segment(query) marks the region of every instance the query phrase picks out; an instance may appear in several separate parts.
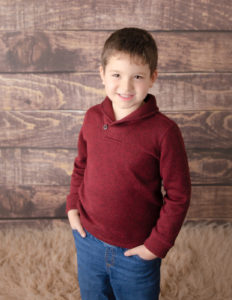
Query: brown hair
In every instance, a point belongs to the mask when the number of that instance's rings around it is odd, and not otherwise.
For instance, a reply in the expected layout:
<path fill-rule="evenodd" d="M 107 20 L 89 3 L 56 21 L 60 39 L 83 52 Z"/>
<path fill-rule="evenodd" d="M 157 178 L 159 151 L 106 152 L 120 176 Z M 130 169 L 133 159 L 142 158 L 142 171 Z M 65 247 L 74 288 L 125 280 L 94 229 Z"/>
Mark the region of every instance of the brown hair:
<path fill-rule="evenodd" d="M 129 54 L 133 58 L 141 58 L 142 62 L 149 65 L 151 75 L 153 74 L 157 67 L 158 53 L 157 46 L 155 41 L 150 33 L 145 30 L 138 28 L 123 28 L 112 33 L 106 41 L 104 45 L 103 50 L 101 56 L 101 63 L 104 71 L 110 57 L 116 52 L 123 52 Z"/>

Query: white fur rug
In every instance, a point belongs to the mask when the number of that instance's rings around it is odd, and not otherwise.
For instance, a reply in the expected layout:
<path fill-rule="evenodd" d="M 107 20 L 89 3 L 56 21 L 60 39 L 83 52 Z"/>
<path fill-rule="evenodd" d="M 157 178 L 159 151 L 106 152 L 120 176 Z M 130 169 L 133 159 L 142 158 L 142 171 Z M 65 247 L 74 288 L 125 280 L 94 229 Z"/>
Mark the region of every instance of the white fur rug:
<path fill-rule="evenodd" d="M 41 230 L 27 227 L 11 227 L 0 230 L 0 300 L 79 300 L 80 296 L 76 276 L 76 257 L 73 237 L 68 225 L 59 223 L 50 227 L 45 227 Z M 202 223 L 200 224 L 188 224 L 183 227 L 178 237 L 174 248 L 170 251 L 162 263 L 161 295 L 159 300 L 232 300 L 232 223 L 223 225 Z"/>

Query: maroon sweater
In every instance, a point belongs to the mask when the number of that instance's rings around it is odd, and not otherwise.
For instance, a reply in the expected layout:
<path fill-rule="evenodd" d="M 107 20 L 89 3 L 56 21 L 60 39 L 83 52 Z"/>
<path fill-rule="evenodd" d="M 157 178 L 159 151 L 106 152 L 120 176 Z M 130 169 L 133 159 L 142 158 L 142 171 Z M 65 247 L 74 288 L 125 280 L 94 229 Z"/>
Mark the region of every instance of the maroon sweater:
<path fill-rule="evenodd" d="M 190 197 L 190 180 L 188 164 L 182 136 L 177 125 L 158 110 L 154 96 L 148 94 L 142 106 L 121 120 L 115 121 L 111 100 L 107 97 L 102 103 L 91 108 L 87 111 L 79 137 L 78 146 L 78 155 L 75 161 L 71 182 L 70 193 L 67 198 L 66 211 L 73 209 L 78 209 L 83 227 L 97 238 L 110 244 L 125 248 L 131 248 L 143 244 L 157 256 L 163 258 L 168 250 L 172 247 L 183 222 L 189 205 Z M 166 195 L 161 194 L 162 181 Z"/>

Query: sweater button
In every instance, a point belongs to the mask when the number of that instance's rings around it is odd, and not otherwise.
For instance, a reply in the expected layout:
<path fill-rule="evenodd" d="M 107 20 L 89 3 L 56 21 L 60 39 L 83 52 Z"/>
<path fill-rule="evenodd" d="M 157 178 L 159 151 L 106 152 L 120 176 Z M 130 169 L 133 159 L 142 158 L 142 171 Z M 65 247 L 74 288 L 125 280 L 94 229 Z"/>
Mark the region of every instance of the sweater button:
<path fill-rule="evenodd" d="M 103 127 L 104 130 L 107 130 L 108 129 L 108 125 L 106 124 L 104 124 Z"/>

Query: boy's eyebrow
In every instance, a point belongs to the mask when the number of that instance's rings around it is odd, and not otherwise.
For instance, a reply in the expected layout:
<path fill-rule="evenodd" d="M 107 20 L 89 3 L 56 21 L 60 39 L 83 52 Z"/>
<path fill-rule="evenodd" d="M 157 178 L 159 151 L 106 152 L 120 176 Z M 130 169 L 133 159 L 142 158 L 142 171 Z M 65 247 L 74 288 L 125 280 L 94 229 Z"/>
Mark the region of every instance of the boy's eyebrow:
<path fill-rule="evenodd" d="M 145 77 L 146 73 L 144 72 L 134 72 L 134 74 L 137 74 L 144 75 Z M 121 71 L 114 69 L 110 70 L 109 71 L 109 72 L 113 72 L 120 73 Z"/>

